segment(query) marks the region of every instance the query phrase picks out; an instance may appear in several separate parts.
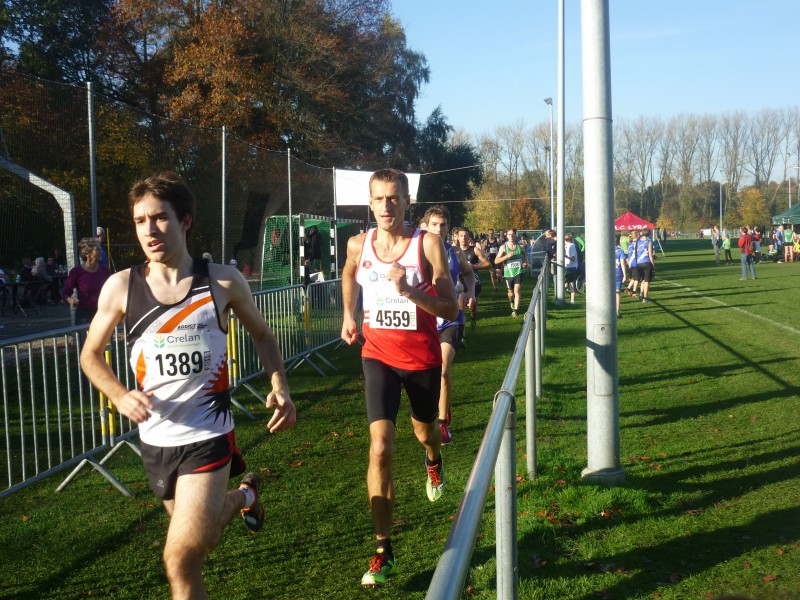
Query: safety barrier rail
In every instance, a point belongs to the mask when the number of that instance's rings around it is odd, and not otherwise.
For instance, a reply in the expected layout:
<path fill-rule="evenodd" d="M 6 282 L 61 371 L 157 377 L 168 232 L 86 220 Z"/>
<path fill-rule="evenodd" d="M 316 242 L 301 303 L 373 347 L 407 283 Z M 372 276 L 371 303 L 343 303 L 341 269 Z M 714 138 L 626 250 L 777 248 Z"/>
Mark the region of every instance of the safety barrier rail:
<path fill-rule="evenodd" d="M 0 491 L 1 497 L 19 488 L 93 457 L 114 444 L 116 439 L 130 435 L 132 428 L 128 420 L 109 412 L 109 403 L 97 393 L 80 371 L 79 358 L 87 326 L 83 325 L 7 340 L 0 344 L 0 384 L 2 388 L 2 412 L 0 458 L 4 466 L 7 489 Z M 107 351 L 108 359 L 121 381 L 132 387 L 134 379 L 127 366 L 124 332 L 118 332 L 112 339 Z"/>
<path fill-rule="evenodd" d="M 524 361 L 525 368 L 527 468 L 529 479 L 536 476 L 535 401 L 541 394 L 541 359 L 544 354 L 544 339 L 548 292 L 549 265 L 546 258 L 541 270 L 513 353 L 500 390 L 495 394 L 493 410 L 441 557 L 437 564 L 426 598 L 430 600 L 459 599 L 463 590 L 494 470 L 495 481 L 497 598 L 501 600 L 516 599 L 518 590 L 516 480 L 516 453 L 515 444 L 517 413 L 515 393 L 518 377 Z"/>
<path fill-rule="evenodd" d="M 126 487 L 102 466 L 118 449 L 128 446 L 136 453 L 139 449 L 129 440 L 138 433 L 134 424 L 117 413 L 110 401 L 92 387 L 80 370 L 79 357 L 88 326 L 82 325 L 3 341 L 0 345 L 0 385 L 2 393 L 2 406 L 0 416 L 0 466 L 0 498 L 62 470 L 76 467 L 58 489 L 62 490 L 83 467 L 90 466 L 108 479 L 122 494 L 131 495 Z M 314 360 L 319 359 L 334 368 L 318 351 L 339 340 L 342 310 L 341 279 L 311 284 L 307 290 L 300 285 L 253 293 L 254 301 L 277 338 L 285 362 L 292 368 L 304 361 L 322 373 Z M 249 381 L 264 372 L 250 337 L 235 315 L 231 315 L 228 334 L 229 378 L 232 394 L 242 387 L 261 398 Z M 120 325 L 106 352 L 106 360 L 129 390 L 135 386 L 135 377 L 129 367 L 125 330 Z M 235 404 L 251 417 L 246 408 L 234 400 Z"/>

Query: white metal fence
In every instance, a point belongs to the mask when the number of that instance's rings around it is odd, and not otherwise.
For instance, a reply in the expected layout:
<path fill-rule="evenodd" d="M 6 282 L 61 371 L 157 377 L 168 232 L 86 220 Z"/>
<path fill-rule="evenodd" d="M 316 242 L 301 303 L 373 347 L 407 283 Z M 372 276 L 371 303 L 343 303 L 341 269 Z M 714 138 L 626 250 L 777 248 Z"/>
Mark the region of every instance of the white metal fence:
<path fill-rule="evenodd" d="M 493 410 L 440 560 L 437 564 L 426 598 L 430 600 L 456 600 L 461 598 L 493 473 L 495 484 L 497 599 L 510 600 L 517 598 L 518 588 L 516 483 L 516 442 L 517 406 L 515 394 L 519 372 L 525 364 L 527 472 L 531 480 L 536 474 L 536 399 L 541 396 L 541 359 L 544 354 L 544 340 L 548 292 L 549 265 L 546 258 L 526 313 L 523 325 L 500 390 L 495 394 Z"/>

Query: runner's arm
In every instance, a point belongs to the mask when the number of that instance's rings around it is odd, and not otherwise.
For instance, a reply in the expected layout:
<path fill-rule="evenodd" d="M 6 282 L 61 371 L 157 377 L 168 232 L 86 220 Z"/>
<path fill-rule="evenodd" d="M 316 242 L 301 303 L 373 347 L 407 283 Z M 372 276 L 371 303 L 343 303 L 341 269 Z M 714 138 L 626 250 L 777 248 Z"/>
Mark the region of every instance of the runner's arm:
<path fill-rule="evenodd" d="M 436 316 L 453 322 L 458 316 L 458 304 L 454 285 L 451 277 L 443 243 L 439 236 L 427 234 L 422 238 L 423 250 L 423 257 L 422 268 L 430 267 L 429 272 L 436 295 L 430 295 L 421 289 L 408 285 L 406 278 L 406 269 L 397 262 L 393 263 L 387 275 L 387 279 L 395 284 L 397 291 L 402 295 L 427 312 Z"/>
<path fill-rule="evenodd" d="M 137 423 L 145 422 L 151 414 L 147 410 L 153 408 L 149 395 L 137 389 L 129 390 L 122 384 L 105 360 L 105 349 L 116 326 L 124 318 L 128 293 L 128 284 L 130 271 L 126 270 L 112 275 L 106 282 L 101 291 L 98 301 L 98 308 L 90 326 L 80 359 L 82 369 L 95 388 L 107 396 L 122 415 Z"/>
<path fill-rule="evenodd" d="M 474 248 L 475 256 L 481 261 L 477 265 L 473 265 L 473 270 L 478 269 L 483 269 L 490 268 L 491 265 L 482 250 L 476 245 Z"/>
<path fill-rule="evenodd" d="M 341 276 L 344 311 L 342 328 L 340 338 L 350 346 L 357 341 L 358 329 L 355 319 L 358 295 L 358 286 L 355 277 L 365 233 L 350 237 L 347 246 L 347 255 Z"/>
<path fill-rule="evenodd" d="M 504 251 L 508 250 L 506 244 L 503 244 L 498 250 L 497 254 L 495 258 L 495 264 L 503 262 L 512 255 L 510 251 L 506 253 L 501 253 L 501 249 Z"/>
<path fill-rule="evenodd" d="M 467 305 L 470 306 L 475 302 L 475 290 L 476 276 L 472 266 L 460 249 L 456 249 L 456 255 L 458 259 L 465 288 L 465 293 L 467 301 Z"/>
<path fill-rule="evenodd" d="M 283 359 L 278 341 L 253 300 L 249 285 L 242 274 L 235 268 L 224 265 L 213 265 L 212 278 L 219 282 L 227 293 L 227 308 L 232 309 L 250 335 L 261 363 L 270 380 L 272 388 L 266 399 L 266 408 L 276 408 L 266 427 L 273 433 L 293 427 L 296 420 L 296 409 L 291 399 L 285 372 Z"/>

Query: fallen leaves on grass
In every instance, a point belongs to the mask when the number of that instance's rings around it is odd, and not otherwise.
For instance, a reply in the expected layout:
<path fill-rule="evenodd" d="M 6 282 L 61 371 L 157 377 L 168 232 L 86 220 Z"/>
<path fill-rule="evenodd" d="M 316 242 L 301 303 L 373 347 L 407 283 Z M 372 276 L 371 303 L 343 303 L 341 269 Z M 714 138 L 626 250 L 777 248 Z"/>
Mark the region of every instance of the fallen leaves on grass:
<path fill-rule="evenodd" d="M 560 507 L 556 504 L 552 504 L 549 510 L 543 510 L 536 514 L 538 518 L 544 518 L 546 521 L 555 526 L 561 526 L 566 527 L 571 526 L 578 515 L 570 513 L 560 513 Z"/>
<path fill-rule="evenodd" d="M 746 563 L 743 563 L 743 569 L 745 570 L 750 569 L 752 565 L 748 562 L 744 562 Z"/>
<path fill-rule="evenodd" d="M 289 463 L 289 466 L 292 467 L 296 468 L 301 466 L 303 465 L 303 461 L 301 460 L 297 460 Z"/>
<path fill-rule="evenodd" d="M 762 581 L 767 582 L 771 582 L 776 580 L 778 575 L 773 573 L 766 576 L 762 578 Z"/>
<path fill-rule="evenodd" d="M 782 556 L 783 555 L 785 551 L 781 548 L 777 548 L 776 552 L 777 554 Z"/>
<path fill-rule="evenodd" d="M 630 571 L 613 563 L 584 562 L 580 564 L 587 569 L 592 571 L 604 573 L 614 573 L 624 575 L 630 575 Z"/>
<path fill-rule="evenodd" d="M 28 515 L 22 515 L 21 519 L 24 523 L 25 522 L 29 521 L 31 517 Z"/>
<path fill-rule="evenodd" d="M 699 509 L 692 509 L 685 511 L 685 514 L 691 516 L 696 516 L 700 515 L 702 511 Z"/>
<path fill-rule="evenodd" d="M 613 520 L 620 516 L 622 516 L 623 512 L 620 508 L 616 507 L 605 509 L 600 512 L 600 517 L 604 519 Z"/>
<path fill-rule="evenodd" d="M 536 569 L 540 569 L 546 567 L 548 561 L 543 559 L 537 554 L 533 552 L 531 563 L 532 568 Z"/>

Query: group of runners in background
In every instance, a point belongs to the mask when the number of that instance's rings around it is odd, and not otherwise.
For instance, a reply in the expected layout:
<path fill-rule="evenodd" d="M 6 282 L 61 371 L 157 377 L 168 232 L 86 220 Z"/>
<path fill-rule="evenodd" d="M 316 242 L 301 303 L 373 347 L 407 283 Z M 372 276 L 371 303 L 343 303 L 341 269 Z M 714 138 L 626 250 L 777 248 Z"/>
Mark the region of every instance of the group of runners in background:
<path fill-rule="evenodd" d="M 628 283 L 623 292 L 631 298 L 646 303 L 650 303 L 650 285 L 655 275 L 655 262 L 653 244 L 649 231 L 645 229 L 638 231 L 623 232 L 615 236 L 616 292 L 616 304 L 617 318 L 621 317 L 620 300 L 624 284 L 627 279 Z"/>

